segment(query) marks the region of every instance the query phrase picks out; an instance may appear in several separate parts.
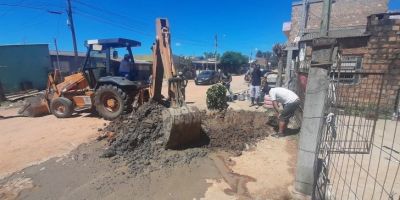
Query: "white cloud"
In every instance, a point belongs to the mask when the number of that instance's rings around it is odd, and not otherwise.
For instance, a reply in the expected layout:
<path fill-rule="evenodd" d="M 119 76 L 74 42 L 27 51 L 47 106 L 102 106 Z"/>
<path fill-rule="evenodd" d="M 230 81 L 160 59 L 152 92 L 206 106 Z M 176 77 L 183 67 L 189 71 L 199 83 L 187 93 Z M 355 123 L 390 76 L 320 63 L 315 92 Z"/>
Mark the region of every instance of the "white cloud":
<path fill-rule="evenodd" d="M 174 46 L 178 46 L 178 47 L 182 45 L 182 44 L 178 42 L 174 44 L 176 45 Z"/>

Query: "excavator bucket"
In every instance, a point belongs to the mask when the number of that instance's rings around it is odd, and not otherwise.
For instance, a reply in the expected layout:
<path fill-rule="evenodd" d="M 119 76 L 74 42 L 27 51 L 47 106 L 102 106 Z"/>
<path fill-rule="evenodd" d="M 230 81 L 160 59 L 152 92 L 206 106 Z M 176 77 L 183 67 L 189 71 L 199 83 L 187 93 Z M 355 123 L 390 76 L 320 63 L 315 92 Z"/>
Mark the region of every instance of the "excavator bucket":
<path fill-rule="evenodd" d="M 165 149 L 178 149 L 194 143 L 201 138 L 201 114 L 197 107 L 184 106 L 179 108 L 171 108 L 164 110 L 162 114 L 163 118 L 163 128 L 162 130 L 165 138 L 166 144 Z"/>
<path fill-rule="evenodd" d="M 201 139 L 201 114 L 198 109 L 199 108 L 187 106 L 185 102 L 185 88 L 186 86 L 184 78 L 179 75 L 175 68 L 172 56 L 170 31 L 169 30 L 169 23 L 167 19 L 160 18 L 156 20 L 156 40 L 153 45 L 153 59 L 152 82 L 150 93 L 150 97 L 154 100 L 159 102 L 162 101 L 162 86 L 164 78 L 168 80 L 168 100 L 170 103 L 171 108 L 165 110 L 162 115 L 163 119 L 163 132 L 166 144 L 165 149 L 177 149 L 187 147 L 200 139 Z"/>
<path fill-rule="evenodd" d="M 36 117 L 43 116 L 51 113 L 50 112 L 50 111 L 47 99 L 46 99 L 44 94 L 43 94 L 36 96 L 25 99 L 25 103 L 22 108 L 18 111 L 18 114 L 29 117 Z"/>

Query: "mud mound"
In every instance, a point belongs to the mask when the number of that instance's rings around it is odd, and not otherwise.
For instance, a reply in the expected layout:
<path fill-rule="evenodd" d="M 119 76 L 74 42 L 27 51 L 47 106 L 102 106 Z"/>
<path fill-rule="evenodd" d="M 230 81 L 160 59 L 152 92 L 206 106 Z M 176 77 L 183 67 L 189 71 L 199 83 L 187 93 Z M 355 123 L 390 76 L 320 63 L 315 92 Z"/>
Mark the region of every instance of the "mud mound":
<path fill-rule="evenodd" d="M 233 152 L 240 155 L 242 151 L 254 144 L 258 141 L 266 137 L 272 133 L 273 129 L 268 125 L 267 126 L 268 119 L 266 114 L 261 112 L 239 111 L 228 110 L 224 113 L 216 113 L 207 115 L 203 121 L 202 126 L 203 129 L 210 139 L 209 147 L 212 148 L 222 149 L 228 151 Z"/>
<path fill-rule="evenodd" d="M 105 129 L 106 132 L 111 132 L 116 134 L 115 141 L 111 143 L 110 147 L 104 152 L 103 157 L 112 157 L 116 155 L 121 156 L 128 164 L 134 174 L 153 171 L 165 167 L 172 166 L 178 163 L 190 163 L 192 159 L 200 156 L 204 156 L 207 154 L 207 150 L 202 148 L 193 148 L 179 151 L 167 150 L 164 149 L 164 139 L 161 131 L 162 125 L 162 112 L 166 107 L 154 102 L 150 102 L 144 104 L 137 110 L 110 123 Z"/>
<path fill-rule="evenodd" d="M 263 113 L 243 111 L 235 111 L 229 110 L 223 113 L 204 114 L 202 122 L 203 135 L 204 137 L 195 144 L 183 147 L 179 150 L 165 150 L 165 145 L 164 136 L 161 131 L 163 125 L 162 112 L 166 107 L 154 102 L 144 103 L 138 110 L 128 115 L 123 116 L 112 122 L 104 129 L 104 132 L 111 133 L 114 137 L 108 149 L 103 153 L 102 157 L 112 157 L 117 156 L 116 162 L 122 161 L 127 162 L 133 174 L 140 174 L 144 172 L 150 172 L 165 167 L 169 167 L 181 164 L 189 163 L 195 158 L 205 156 L 211 150 L 218 150 L 220 149 L 240 155 L 242 151 L 253 145 L 258 141 L 268 136 L 272 129 L 267 124 L 267 116 Z"/>

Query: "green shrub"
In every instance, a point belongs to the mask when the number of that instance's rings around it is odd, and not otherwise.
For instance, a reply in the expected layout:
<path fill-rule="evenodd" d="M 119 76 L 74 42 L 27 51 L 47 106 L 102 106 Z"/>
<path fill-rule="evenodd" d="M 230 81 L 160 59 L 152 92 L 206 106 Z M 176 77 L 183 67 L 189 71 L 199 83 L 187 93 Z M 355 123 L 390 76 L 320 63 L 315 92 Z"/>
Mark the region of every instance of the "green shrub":
<path fill-rule="evenodd" d="M 206 95 L 207 93 L 207 108 L 211 110 L 220 110 L 220 111 L 225 109 L 228 107 L 226 94 L 227 90 L 224 85 L 219 84 L 215 84 L 208 89 Z"/>

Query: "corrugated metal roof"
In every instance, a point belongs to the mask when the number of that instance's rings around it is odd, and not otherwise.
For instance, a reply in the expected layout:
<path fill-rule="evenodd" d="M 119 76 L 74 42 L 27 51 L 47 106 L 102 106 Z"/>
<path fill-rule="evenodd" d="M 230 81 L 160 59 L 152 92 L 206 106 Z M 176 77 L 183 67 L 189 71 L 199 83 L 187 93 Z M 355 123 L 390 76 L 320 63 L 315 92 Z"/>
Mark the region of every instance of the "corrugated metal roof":
<path fill-rule="evenodd" d="M 74 56 L 74 52 L 70 51 L 58 51 L 60 57 L 61 56 Z M 84 52 L 78 52 L 78 56 L 85 57 L 86 57 L 86 53 Z M 55 50 L 51 50 L 49 51 L 50 55 L 57 55 L 57 52 Z"/>

